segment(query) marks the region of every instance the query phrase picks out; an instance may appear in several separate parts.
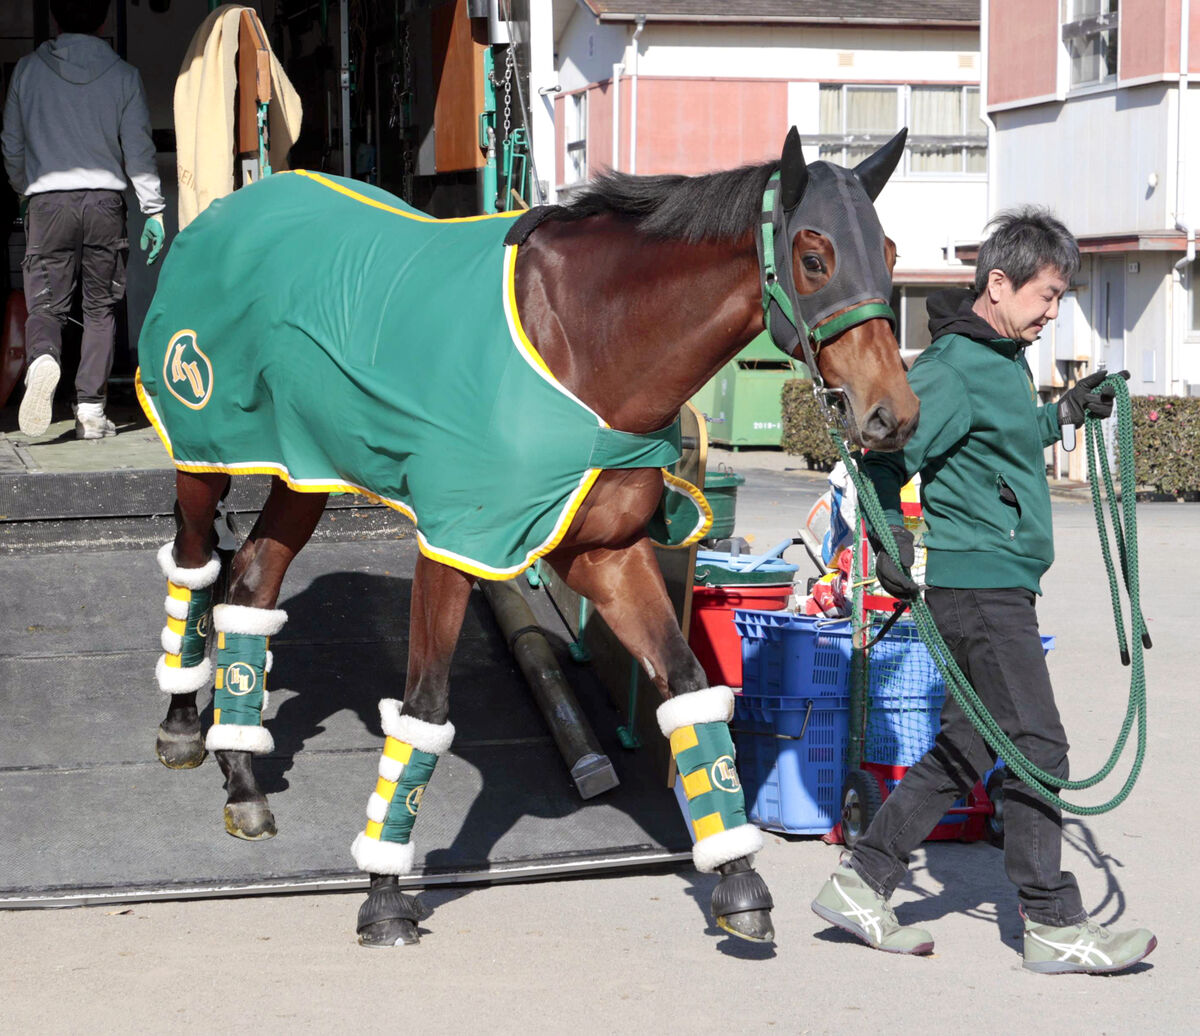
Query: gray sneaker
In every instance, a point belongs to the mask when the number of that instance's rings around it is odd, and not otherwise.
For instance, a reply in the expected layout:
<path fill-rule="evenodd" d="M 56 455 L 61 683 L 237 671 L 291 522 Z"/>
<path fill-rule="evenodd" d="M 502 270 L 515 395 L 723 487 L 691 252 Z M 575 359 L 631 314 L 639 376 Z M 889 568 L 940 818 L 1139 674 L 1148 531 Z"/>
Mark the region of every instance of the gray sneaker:
<path fill-rule="evenodd" d="M 54 395 L 61 373 L 60 365 L 53 356 L 45 354 L 34 359 L 26 370 L 25 391 L 19 408 L 18 421 L 21 432 L 31 437 L 38 437 L 46 432 L 51 422 Z"/>
<path fill-rule="evenodd" d="M 829 878 L 811 905 L 814 912 L 831 924 L 857 937 L 872 947 L 887 952 L 905 954 L 929 954 L 934 946 L 932 935 L 923 929 L 899 924 L 889 903 L 868 886 L 847 863 L 842 863 Z"/>
<path fill-rule="evenodd" d="M 1024 967 L 1035 972 L 1057 974 L 1081 973 L 1096 974 L 1122 971 L 1143 960 L 1157 945 L 1156 936 L 1146 929 L 1136 929 L 1125 932 L 1111 932 L 1102 926 L 1089 921 L 1076 925 L 1057 927 L 1037 923 L 1026 918 L 1024 937 Z"/>
<path fill-rule="evenodd" d="M 80 403 L 75 406 L 75 434 L 77 439 L 91 440 L 117 435 L 116 426 L 105 414 L 103 404 L 97 403 Z"/>

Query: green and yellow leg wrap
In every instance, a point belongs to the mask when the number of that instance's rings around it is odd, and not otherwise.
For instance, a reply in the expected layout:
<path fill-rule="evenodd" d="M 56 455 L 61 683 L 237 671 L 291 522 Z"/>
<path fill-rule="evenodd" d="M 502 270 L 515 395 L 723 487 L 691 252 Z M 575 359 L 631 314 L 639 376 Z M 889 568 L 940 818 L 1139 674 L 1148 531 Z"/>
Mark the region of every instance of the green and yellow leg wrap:
<path fill-rule="evenodd" d="M 368 801 L 366 829 L 357 836 L 352 846 L 352 854 L 358 868 L 369 873 L 398 875 L 410 873 L 413 868 L 414 850 L 410 839 L 412 829 L 425 789 L 440 755 L 448 749 L 454 736 L 453 724 L 431 724 L 401 713 L 399 701 L 384 698 L 380 703 L 380 713 L 386 739 L 379 766 L 379 774 L 375 790 Z"/>
<path fill-rule="evenodd" d="M 281 630 L 287 619 L 285 611 L 221 604 L 214 607 L 212 624 L 217 633 L 217 661 L 213 702 L 214 722 L 206 737 L 206 747 L 210 750 L 232 750 L 263 754 L 273 751 L 273 739 L 262 723 L 262 714 L 268 703 L 266 676 L 270 669 L 269 638 Z"/>
<path fill-rule="evenodd" d="M 205 689 L 211 684 L 213 676 L 212 662 L 206 657 L 209 630 L 211 626 L 213 589 L 220 572 L 220 560 L 214 556 L 204 566 L 189 569 L 178 566 L 173 560 L 173 543 L 167 543 L 159 551 L 157 557 L 159 565 L 168 582 L 165 603 L 167 621 L 160 638 L 164 653 L 159 659 L 156 668 L 157 683 L 163 692 L 171 694 L 193 693 Z"/>
<path fill-rule="evenodd" d="M 728 725 L 733 713 L 734 696 L 728 687 L 713 687 L 673 697 L 658 708 L 657 715 L 662 733 L 668 738 L 688 803 L 689 818 L 695 835 L 693 858 L 698 870 L 711 873 L 724 864 L 759 851 L 763 843 L 762 833 L 747 820 L 743 790 L 735 767 L 735 751 Z"/>

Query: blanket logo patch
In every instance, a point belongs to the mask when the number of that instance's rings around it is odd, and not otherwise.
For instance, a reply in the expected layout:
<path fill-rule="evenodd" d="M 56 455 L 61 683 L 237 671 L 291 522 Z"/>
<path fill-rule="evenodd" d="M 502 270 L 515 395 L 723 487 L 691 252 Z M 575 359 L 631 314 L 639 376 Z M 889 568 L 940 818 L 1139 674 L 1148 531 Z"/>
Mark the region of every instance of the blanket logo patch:
<path fill-rule="evenodd" d="M 213 387 L 213 370 L 211 361 L 199 347 L 194 330 L 186 329 L 175 333 L 169 341 L 163 365 L 163 380 L 166 387 L 175 398 L 193 410 L 202 410 L 211 399 Z"/>

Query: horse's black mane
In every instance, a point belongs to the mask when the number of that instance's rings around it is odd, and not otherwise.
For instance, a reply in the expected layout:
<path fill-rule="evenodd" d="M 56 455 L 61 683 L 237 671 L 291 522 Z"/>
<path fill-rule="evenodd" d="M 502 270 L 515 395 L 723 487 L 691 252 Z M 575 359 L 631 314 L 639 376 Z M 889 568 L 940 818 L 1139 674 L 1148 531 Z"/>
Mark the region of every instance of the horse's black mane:
<path fill-rule="evenodd" d="M 696 243 L 703 240 L 728 240 L 740 238 L 752 230 L 760 222 L 764 187 L 769 177 L 780 166 L 777 161 L 697 176 L 669 175 L 642 176 L 609 171 L 596 178 L 568 203 L 554 208 L 545 218 L 557 221 L 572 221 L 596 215 L 610 214 L 632 218 L 642 232 L 654 237 Z"/>

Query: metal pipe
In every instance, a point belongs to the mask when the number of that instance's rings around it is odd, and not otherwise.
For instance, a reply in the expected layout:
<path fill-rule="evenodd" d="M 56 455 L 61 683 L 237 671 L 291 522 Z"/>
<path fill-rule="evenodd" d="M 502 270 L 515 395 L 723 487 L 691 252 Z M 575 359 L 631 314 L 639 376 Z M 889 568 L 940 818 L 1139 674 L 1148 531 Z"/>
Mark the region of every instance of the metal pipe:
<path fill-rule="evenodd" d="M 611 763 L 603 752 L 586 718 L 525 598 L 512 582 L 480 580 L 480 584 L 512 653 L 527 681 L 581 797 L 587 800 L 617 786 L 620 782 Z"/>
<path fill-rule="evenodd" d="M 1186 234 L 1186 250 L 1184 256 L 1174 264 L 1181 290 L 1186 284 L 1192 264 L 1196 257 L 1196 229 L 1187 219 L 1186 163 L 1185 152 L 1187 141 L 1185 125 L 1185 112 L 1189 95 L 1190 35 L 1190 0 L 1181 0 L 1180 23 L 1176 150 L 1177 165 L 1176 174 L 1175 226 Z M 1174 379 L 1176 352 L 1172 335 L 1172 345 L 1167 358 L 1167 368 L 1164 372 L 1164 386 L 1167 392 L 1171 391 Z"/>
<path fill-rule="evenodd" d="M 349 0 L 340 0 L 339 15 L 340 19 L 341 63 L 339 73 L 341 100 L 341 133 L 343 168 L 343 175 L 349 179 L 354 175 L 351 160 L 350 93 L 351 87 L 350 76 L 349 29 Z"/>
<path fill-rule="evenodd" d="M 636 18 L 636 27 L 632 38 L 633 60 L 631 79 L 630 157 L 629 168 L 630 174 L 637 174 L 637 143 L 638 97 L 639 38 L 645 26 L 646 18 L 645 14 L 638 14 Z"/>

